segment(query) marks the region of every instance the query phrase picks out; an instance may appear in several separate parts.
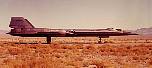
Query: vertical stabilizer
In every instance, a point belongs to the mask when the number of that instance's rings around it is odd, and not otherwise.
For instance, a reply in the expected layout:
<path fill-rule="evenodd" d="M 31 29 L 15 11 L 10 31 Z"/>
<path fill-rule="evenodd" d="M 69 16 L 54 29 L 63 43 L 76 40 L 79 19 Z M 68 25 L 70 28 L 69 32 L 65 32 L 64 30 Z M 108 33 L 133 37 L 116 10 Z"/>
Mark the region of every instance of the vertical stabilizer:
<path fill-rule="evenodd" d="M 11 21 L 9 27 L 14 28 L 34 28 L 34 27 L 28 20 L 23 18 L 24 17 L 11 17 Z"/>

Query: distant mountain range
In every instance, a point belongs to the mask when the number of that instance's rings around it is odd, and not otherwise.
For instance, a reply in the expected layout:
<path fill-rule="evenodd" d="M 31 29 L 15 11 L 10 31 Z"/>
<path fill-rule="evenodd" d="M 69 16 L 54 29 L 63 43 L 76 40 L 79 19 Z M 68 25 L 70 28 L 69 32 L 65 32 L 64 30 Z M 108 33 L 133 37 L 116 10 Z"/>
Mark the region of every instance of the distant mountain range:
<path fill-rule="evenodd" d="M 8 30 L 0 30 L 0 34 L 5 34 L 9 32 Z"/>
<path fill-rule="evenodd" d="M 152 27 L 150 28 L 142 28 L 138 29 L 135 31 L 134 32 L 138 34 L 147 35 L 152 35 Z"/>

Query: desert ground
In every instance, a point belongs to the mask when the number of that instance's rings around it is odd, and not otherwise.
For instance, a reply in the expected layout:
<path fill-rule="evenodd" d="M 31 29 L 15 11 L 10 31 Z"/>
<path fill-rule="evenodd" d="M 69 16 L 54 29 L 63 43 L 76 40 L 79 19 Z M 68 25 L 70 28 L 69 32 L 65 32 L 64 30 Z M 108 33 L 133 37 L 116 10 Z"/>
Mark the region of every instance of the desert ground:
<path fill-rule="evenodd" d="M 30 38 L 16 37 L 1 35 L 0 38 L 0 68 L 152 68 L 152 37 L 151 35 L 147 35 L 143 36 L 144 35 L 134 36 L 125 36 L 117 37 L 103 38 L 102 40 L 102 44 L 97 44 L 98 38 L 94 37 L 81 37 L 75 38 L 77 37 L 69 38 L 62 38 L 56 37 L 58 38 L 52 38 L 52 43 L 50 44 L 41 44 L 46 42 L 46 38 Z M 34 44 L 34 43 L 38 43 L 39 44 Z"/>

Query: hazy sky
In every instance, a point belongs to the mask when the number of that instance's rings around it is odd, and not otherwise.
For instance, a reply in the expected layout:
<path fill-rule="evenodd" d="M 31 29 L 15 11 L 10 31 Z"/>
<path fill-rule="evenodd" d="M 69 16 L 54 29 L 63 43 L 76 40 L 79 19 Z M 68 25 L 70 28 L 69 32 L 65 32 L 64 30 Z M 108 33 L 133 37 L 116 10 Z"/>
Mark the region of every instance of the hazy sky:
<path fill-rule="evenodd" d="M 36 27 L 55 28 L 110 28 L 108 27 L 127 29 L 135 29 L 145 27 L 152 27 L 152 0 L 0 0 L 0 29 L 4 29 L 8 30 L 9 29 L 8 24 L 9 26 L 10 18 L 13 16 L 22 16 L 26 18 Z"/>

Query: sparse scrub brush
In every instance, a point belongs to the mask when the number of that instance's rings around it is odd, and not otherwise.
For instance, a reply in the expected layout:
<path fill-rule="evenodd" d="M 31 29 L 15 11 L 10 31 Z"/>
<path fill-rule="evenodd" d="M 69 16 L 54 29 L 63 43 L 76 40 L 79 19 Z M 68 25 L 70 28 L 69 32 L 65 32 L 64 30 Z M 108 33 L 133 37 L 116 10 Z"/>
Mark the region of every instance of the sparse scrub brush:
<path fill-rule="evenodd" d="M 20 48 L 14 47 L 10 47 L 12 48 L 8 48 L 9 53 L 12 55 L 17 55 L 23 53 L 23 50 Z"/>

